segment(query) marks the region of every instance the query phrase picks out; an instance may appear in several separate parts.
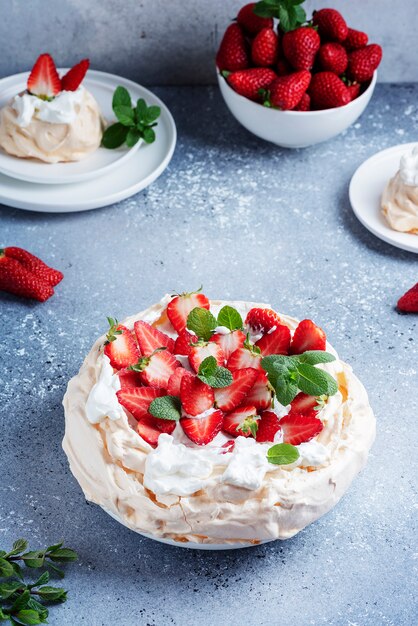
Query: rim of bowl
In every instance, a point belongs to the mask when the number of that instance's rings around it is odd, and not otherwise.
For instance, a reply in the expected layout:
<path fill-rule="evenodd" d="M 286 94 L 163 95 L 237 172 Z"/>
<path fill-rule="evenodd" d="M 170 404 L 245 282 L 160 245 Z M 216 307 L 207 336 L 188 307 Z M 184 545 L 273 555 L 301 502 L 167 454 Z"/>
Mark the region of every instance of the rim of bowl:
<path fill-rule="evenodd" d="M 377 70 L 375 70 L 372 78 L 368 87 L 361 95 L 345 105 L 342 106 L 325 109 L 309 111 L 301 111 L 287 110 L 283 111 L 275 108 L 263 107 L 266 110 L 271 111 L 283 115 L 293 116 L 302 115 L 306 116 L 307 114 L 315 116 L 325 115 L 332 111 L 338 111 L 346 109 L 352 106 L 359 101 L 361 101 L 368 92 L 374 89 L 377 79 Z M 217 71 L 218 80 L 224 80 L 226 86 L 229 91 L 236 96 L 245 100 L 253 104 L 258 107 L 263 105 L 237 93 L 232 88 L 227 81 L 222 75 L 217 65 L 216 67 Z"/>

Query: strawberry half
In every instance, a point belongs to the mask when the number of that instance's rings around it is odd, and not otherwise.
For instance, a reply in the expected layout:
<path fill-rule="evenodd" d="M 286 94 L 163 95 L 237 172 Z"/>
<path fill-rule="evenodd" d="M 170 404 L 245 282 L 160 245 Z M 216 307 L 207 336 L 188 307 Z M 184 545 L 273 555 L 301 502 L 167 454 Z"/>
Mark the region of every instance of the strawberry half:
<path fill-rule="evenodd" d="M 257 442 L 274 442 L 274 438 L 276 434 L 280 429 L 279 419 L 277 415 L 272 411 L 264 411 L 258 424 L 258 428 L 257 432 L 256 437 Z"/>
<path fill-rule="evenodd" d="M 175 342 L 173 353 L 177 355 L 189 355 L 191 350 L 191 343 L 197 343 L 198 339 L 196 335 L 187 331 L 185 328 L 184 330 L 180 332 Z"/>
<path fill-rule="evenodd" d="M 254 405 L 258 411 L 270 408 L 272 403 L 272 392 L 269 384 L 267 375 L 264 371 L 260 371 L 254 384 L 246 396 L 245 401 L 246 404 Z"/>
<path fill-rule="evenodd" d="M 228 360 L 227 365 L 228 369 L 232 372 L 245 368 L 253 368 L 257 370 L 261 370 L 261 355 L 258 351 L 254 350 L 250 344 L 247 344 L 243 347 L 239 348 L 233 352 Z"/>
<path fill-rule="evenodd" d="M 162 432 L 167 432 L 169 435 L 173 432 L 176 426 L 176 422 L 172 420 L 162 420 L 149 415 L 148 415 L 139 421 L 136 428 L 138 434 L 149 444 L 155 448 L 158 444 L 158 439 Z M 161 426 L 166 430 L 162 431 L 157 425 L 160 422 L 166 422 L 168 424 Z"/>
<path fill-rule="evenodd" d="M 308 414 L 315 410 L 315 407 L 319 405 L 320 400 L 315 396 L 313 396 L 300 392 L 290 404 L 291 408 L 289 412 L 299 414 Z"/>
<path fill-rule="evenodd" d="M 306 351 L 311 350 L 326 350 L 326 336 L 323 330 L 312 321 L 307 319 L 301 321 L 298 325 L 293 336 L 290 349 L 290 354 L 301 354 Z"/>
<path fill-rule="evenodd" d="M 142 355 L 148 356 L 158 348 L 162 347 L 166 347 L 169 352 L 173 352 L 175 343 L 170 337 L 150 324 L 141 320 L 134 323 L 134 329 L 135 333 Z"/>
<path fill-rule="evenodd" d="M 125 368 L 135 363 L 140 358 L 140 352 L 130 330 L 126 327 L 120 324 L 115 320 L 108 318 L 110 328 L 107 334 L 107 340 L 104 349 L 104 353 L 110 360 L 112 367 L 119 369 Z"/>
<path fill-rule="evenodd" d="M 167 394 L 180 397 L 181 381 L 184 375 L 188 374 L 187 370 L 182 367 L 177 367 L 174 371 L 170 378 L 168 382 L 167 390 Z"/>
<path fill-rule="evenodd" d="M 287 355 L 290 347 L 291 337 L 290 329 L 286 326 L 280 323 L 272 332 L 268 332 L 261 337 L 255 344 L 261 351 L 262 356 L 266 356 L 276 354 Z"/>
<path fill-rule="evenodd" d="M 232 371 L 233 378 L 233 382 L 227 387 L 215 389 L 214 392 L 216 406 L 226 412 L 230 412 L 242 403 L 257 379 L 258 375 L 257 369 L 249 368 Z"/>
<path fill-rule="evenodd" d="M 80 85 L 84 78 L 89 67 L 90 63 L 89 59 L 84 59 L 70 69 L 61 79 L 61 86 L 62 90 L 69 91 L 75 91 Z"/>
<path fill-rule="evenodd" d="M 175 357 L 165 349 L 157 349 L 155 352 L 148 356 L 141 357 L 131 368 L 140 373 L 140 378 L 143 384 L 156 388 L 167 388 L 169 380 L 174 371 L 180 364 Z"/>
<path fill-rule="evenodd" d="M 118 374 L 120 382 L 121 389 L 130 388 L 141 387 L 142 385 L 140 378 L 138 373 L 132 370 L 126 368 L 122 370 L 119 370 Z"/>
<path fill-rule="evenodd" d="M 405 312 L 418 312 L 418 283 L 417 283 L 410 289 L 398 300 L 397 305 L 398 310 Z"/>
<path fill-rule="evenodd" d="M 183 375 L 180 385 L 180 396 L 182 407 L 187 414 L 193 416 L 199 415 L 213 407 L 214 401 L 214 391 L 210 386 L 204 383 L 198 378 L 186 371 L 186 375 Z"/>
<path fill-rule="evenodd" d="M 155 398 L 165 395 L 164 389 L 159 389 L 147 387 L 133 387 L 131 388 L 123 388 L 116 392 L 117 397 L 120 404 L 132 414 L 135 419 L 139 420 L 148 414 L 148 410 L 151 403 Z"/>
<path fill-rule="evenodd" d="M 177 332 L 180 333 L 186 328 L 188 315 L 196 307 L 204 308 L 209 310 L 210 306 L 208 298 L 203 294 L 199 292 L 184 293 L 176 296 L 168 303 L 167 312 L 168 317 L 171 323 Z"/>
<path fill-rule="evenodd" d="M 211 356 L 215 358 L 218 365 L 224 365 L 225 361 L 225 357 L 223 352 L 221 348 L 217 343 L 211 342 L 200 344 L 191 348 L 190 353 L 188 358 L 190 364 L 195 371 L 198 372 L 200 364 L 207 358 Z"/>
<path fill-rule="evenodd" d="M 289 414 L 279 420 L 279 425 L 283 432 L 284 442 L 289 444 L 296 445 L 309 441 L 323 430 L 323 425 L 320 419 L 311 415 L 307 415 Z"/>
<path fill-rule="evenodd" d="M 245 341 L 245 334 L 240 330 L 236 330 L 227 334 L 215 333 L 209 340 L 216 343 L 220 346 L 226 360 L 228 360 L 232 353 L 239 348 L 242 347 Z"/>
<path fill-rule="evenodd" d="M 266 332 L 275 326 L 282 323 L 281 322 L 280 318 L 276 312 L 271 309 L 265 308 L 257 308 L 257 307 L 250 309 L 245 320 L 245 324 L 249 326 L 254 332 Z"/>
<path fill-rule="evenodd" d="M 29 76 L 27 83 L 27 88 L 30 93 L 44 99 L 50 99 L 56 96 L 62 89 L 60 79 L 53 59 L 50 54 L 45 53 L 39 56 Z"/>
<path fill-rule="evenodd" d="M 258 418 L 256 406 L 246 405 L 238 408 L 231 412 L 224 415 L 222 429 L 228 433 L 237 436 L 249 437 L 251 434 L 254 438 L 258 425 Z"/>
<path fill-rule="evenodd" d="M 181 418 L 180 423 L 184 432 L 191 441 L 198 445 L 205 445 L 211 442 L 221 430 L 223 421 L 223 415 L 222 411 L 218 410 L 203 418 Z"/>

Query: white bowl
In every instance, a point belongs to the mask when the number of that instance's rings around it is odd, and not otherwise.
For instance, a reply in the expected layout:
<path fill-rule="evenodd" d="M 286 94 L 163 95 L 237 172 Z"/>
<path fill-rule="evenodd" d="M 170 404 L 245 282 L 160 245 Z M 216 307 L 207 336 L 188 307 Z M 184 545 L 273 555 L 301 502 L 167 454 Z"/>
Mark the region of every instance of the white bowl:
<path fill-rule="evenodd" d="M 344 106 L 325 110 L 301 112 L 295 111 L 282 111 L 266 107 L 237 94 L 217 70 L 219 86 L 224 99 L 232 115 L 248 130 L 257 136 L 280 146 L 288 148 L 295 148 L 306 147 L 329 139 L 339 134 L 356 121 L 368 105 L 376 84 L 377 72 L 375 72 L 371 82 L 367 89 L 356 99 Z"/>

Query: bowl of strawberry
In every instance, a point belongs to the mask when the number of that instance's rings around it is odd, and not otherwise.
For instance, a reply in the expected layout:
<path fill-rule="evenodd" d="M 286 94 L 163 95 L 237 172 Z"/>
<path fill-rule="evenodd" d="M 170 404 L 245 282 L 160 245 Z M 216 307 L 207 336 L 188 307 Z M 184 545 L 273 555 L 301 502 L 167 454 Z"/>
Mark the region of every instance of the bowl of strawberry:
<path fill-rule="evenodd" d="M 243 6 L 232 24 L 227 27 L 216 56 L 218 82 L 223 97 L 231 113 L 248 130 L 259 137 L 283 147 L 292 148 L 304 147 L 328 140 L 342 132 L 355 122 L 368 105 L 376 84 L 377 70 L 382 58 L 382 49 L 378 44 L 369 43 L 367 34 L 349 27 L 341 13 L 331 8 L 320 9 L 308 20 L 300 0 L 264 0 Z"/>

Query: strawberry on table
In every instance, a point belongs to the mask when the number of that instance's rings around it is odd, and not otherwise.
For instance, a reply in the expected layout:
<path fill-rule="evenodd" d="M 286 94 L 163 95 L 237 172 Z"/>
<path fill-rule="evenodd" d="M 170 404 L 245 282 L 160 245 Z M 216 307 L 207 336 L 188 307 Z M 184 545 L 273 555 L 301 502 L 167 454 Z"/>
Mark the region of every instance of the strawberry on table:
<path fill-rule="evenodd" d="M 250 3 L 243 6 L 240 10 L 237 16 L 237 22 L 244 30 L 247 34 L 252 36 L 255 35 L 264 28 L 273 28 L 274 22 L 272 18 L 267 18 L 258 16 L 254 12 L 255 3 Z"/>
<path fill-rule="evenodd" d="M 279 420 L 279 425 L 283 432 L 283 441 L 292 445 L 298 445 L 309 441 L 320 433 L 323 429 L 323 425 L 320 419 L 311 415 L 300 415 L 292 413 L 284 417 Z"/>
<path fill-rule="evenodd" d="M 417 283 L 410 289 L 398 300 L 397 305 L 398 310 L 404 312 L 413 312 L 418 313 L 418 283 Z"/>
<path fill-rule="evenodd" d="M 255 437 L 257 430 L 259 417 L 255 406 L 245 404 L 245 406 L 241 406 L 224 415 L 222 429 L 228 433 L 237 436 L 242 436 L 247 437 L 251 436 Z"/>
<path fill-rule="evenodd" d="M 274 354 L 280 354 L 284 355 L 288 354 L 290 346 L 291 336 L 290 329 L 286 326 L 282 324 L 278 324 L 275 329 L 264 334 L 255 344 L 260 350 L 262 355 L 266 356 Z"/>
<path fill-rule="evenodd" d="M 32 298 L 41 302 L 44 302 L 54 294 L 54 290 L 52 285 L 30 271 L 15 259 L 6 256 L 0 252 L 0 291 L 5 291 L 26 298 Z"/>
<path fill-rule="evenodd" d="M 184 375 L 188 374 L 187 370 L 182 367 L 177 367 L 174 371 L 170 378 L 168 382 L 167 391 L 168 395 L 176 396 L 180 397 L 181 381 Z"/>
<path fill-rule="evenodd" d="M 259 67 L 261 68 L 252 68 L 234 72 L 229 74 L 225 72 L 224 74 L 228 83 L 238 94 L 243 96 L 252 100 L 261 100 L 260 89 L 267 89 L 268 87 L 277 76 L 272 69 Z"/>
<path fill-rule="evenodd" d="M 235 330 L 228 333 L 215 333 L 209 340 L 216 343 L 220 346 L 226 360 L 228 360 L 232 353 L 239 348 L 242 347 L 245 341 L 245 334 L 240 330 Z"/>
<path fill-rule="evenodd" d="M 120 389 L 117 393 L 117 397 L 120 404 L 132 414 L 135 419 L 140 420 L 148 414 L 148 410 L 151 403 L 155 398 L 165 395 L 165 390 L 148 387 L 141 386 L 143 387 L 129 387 Z"/>
<path fill-rule="evenodd" d="M 137 362 L 140 356 L 140 352 L 133 336 L 130 330 L 126 326 L 119 324 L 117 320 L 112 318 L 108 318 L 110 328 L 106 336 L 106 340 L 104 348 L 104 353 L 110 360 L 110 364 L 117 369 L 123 369 Z"/>
<path fill-rule="evenodd" d="M 253 332 L 266 332 L 281 323 L 280 318 L 276 312 L 271 309 L 265 308 L 261 308 L 253 307 L 248 313 L 245 320 L 245 324 L 251 328 Z"/>
<path fill-rule="evenodd" d="M 318 61 L 323 71 L 330 71 L 335 73 L 340 76 L 346 71 L 348 63 L 348 56 L 344 46 L 336 42 L 330 42 L 322 45 L 319 50 L 318 55 Z"/>
<path fill-rule="evenodd" d="M 56 286 L 63 278 L 63 274 L 58 270 L 51 268 L 36 256 L 25 250 L 20 247 L 10 246 L 0 250 L 0 259 L 4 254 L 4 256 L 15 259 L 17 261 L 29 271 L 33 273 L 33 274 L 52 286 Z"/>
<path fill-rule="evenodd" d="M 27 83 L 27 88 L 30 93 L 44 99 L 51 99 L 60 93 L 61 89 L 61 82 L 54 62 L 50 54 L 45 53 L 39 56 L 29 76 Z"/>
<path fill-rule="evenodd" d="M 272 411 L 264 411 L 261 416 L 258 426 L 256 437 L 257 442 L 263 443 L 264 442 L 274 442 L 274 439 L 277 432 L 281 430 L 278 416 Z"/>
<path fill-rule="evenodd" d="M 371 44 L 363 48 L 354 51 L 349 54 L 347 74 L 350 79 L 359 83 L 366 82 L 372 78 L 375 71 L 379 65 L 382 59 L 382 49 L 380 45 L 376 44 Z"/>
<path fill-rule="evenodd" d="M 351 52 L 351 51 L 365 47 L 368 43 L 368 35 L 364 32 L 350 28 L 348 28 L 348 33 L 346 38 L 344 41 L 344 46 L 347 50 Z"/>
<path fill-rule="evenodd" d="M 311 99 L 312 107 L 319 110 L 333 108 L 343 106 L 347 104 L 351 101 L 351 95 L 345 84 L 335 73 L 324 71 L 313 75 L 310 86 L 309 91 Z"/>
<path fill-rule="evenodd" d="M 174 350 L 173 348 L 173 353 L 177 355 L 189 355 L 191 350 L 191 343 L 197 343 L 198 339 L 196 335 L 184 329 L 179 334 L 175 341 Z"/>
<path fill-rule="evenodd" d="M 167 315 L 171 323 L 177 332 L 180 333 L 186 328 L 188 315 L 196 307 L 204 308 L 209 310 L 210 306 L 208 298 L 198 290 L 197 292 L 184 293 L 174 296 L 167 306 Z"/>
<path fill-rule="evenodd" d="M 199 342 L 199 344 L 195 346 L 192 346 L 188 357 L 191 366 L 197 373 L 202 362 L 207 358 L 211 356 L 215 358 L 218 365 L 224 365 L 225 361 L 225 356 L 219 344 L 212 342 Z"/>
<path fill-rule="evenodd" d="M 225 70 L 234 71 L 245 69 L 248 67 L 249 63 L 247 48 L 247 44 L 243 33 L 239 25 L 233 22 L 226 30 L 220 45 L 216 58 L 216 64 L 221 71 Z"/>
<path fill-rule="evenodd" d="M 266 372 L 260 371 L 254 384 L 245 397 L 245 403 L 247 404 L 254 405 L 257 411 L 264 410 L 270 408 L 272 403 L 272 393 Z"/>
<path fill-rule="evenodd" d="M 192 442 L 198 445 L 205 445 L 211 442 L 221 430 L 223 421 L 223 414 L 221 410 L 217 410 L 202 418 L 181 418 L 180 423 L 184 432 Z"/>
<path fill-rule="evenodd" d="M 149 356 L 156 349 L 162 347 L 166 347 L 169 352 L 173 352 L 175 343 L 174 340 L 164 333 L 145 321 L 140 320 L 134 323 L 134 330 L 142 356 Z"/>
<path fill-rule="evenodd" d="M 281 76 L 276 79 L 270 84 L 265 101 L 265 105 L 282 110 L 290 110 L 295 109 L 300 102 L 304 94 L 308 88 L 311 80 L 311 74 L 307 71 L 303 70 L 286 76 Z"/>
<path fill-rule="evenodd" d="M 318 11 L 313 11 L 313 24 L 318 27 L 318 31 L 321 39 L 326 40 L 342 42 L 348 37 L 348 27 L 345 20 L 341 14 L 341 13 L 334 9 L 330 8 L 325 8 Z"/>
<path fill-rule="evenodd" d="M 251 54 L 254 65 L 264 67 L 273 66 L 277 59 L 279 51 L 279 41 L 277 33 L 272 28 L 266 27 L 261 30 L 256 36 L 253 41 L 251 49 Z"/>
<path fill-rule="evenodd" d="M 177 359 L 167 349 L 157 348 L 153 353 L 148 356 L 144 356 L 138 359 L 136 363 L 130 366 L 135 372 L 140 372 L 140 378 L 143 384 L 156 388 L 167 388 L 169 380 L 174 371 L 180 365 Z"/>
<path fill-rule="evenodd" d="M 138 423 L 136 429 L 138 433 L 146 442 L 155 447 L 158 445 L 158 439 L 162 432 L 167 432 L 169 435 L 173 432 L 176 426 L 176 422 L 171 420 L 162 420 L 149 415 L 142 418 Z M 164 425 L 158 423 L 162 422 L 168 422 Z M 159 429 L 159 424 L 163 430 Z"/>
<path fill-rule="evenodd" d="M 319 327 L 311 320 L 305 319 L 300 322 L 297 327 L 293 336 L 290 349 L 290 354 L 301 354 L 306 351 L 313 350 L 326 350 L 326 336 L 323 330 Z"/>
<path fill-rule="evenodd" d="M 214 403 L 214 392 L 212 388 L 187 371 L 186 374 L 182 377 L 180 385 L 180 398 L 183 409 L 188 415 L 195 416 L 200 414 L 212 408 Z"/>
<path fill-rule="evenodd" d="M 75 91 L 80 85 L 84 78 L 89 67 L 90 63 L 89 59 L 83 59 L 69 70 L 61 79 L 61 86 L 62 90 L 71 91 Z"/>
<path fill-rule="evenodd" d="M 257 379 L 258 375 L 258 371 L 252 368 L 245 368 L 232 372 L 233 378 L 232 384 L 226 387 L 214 389 L 214 393 L 216 406 L 226 412 L 231 411 L 242 403 Z"/>
<path fill-rule="evenodd" d="M 295 70 L 311 70 L 314 64 L 316 55 L 321 45 L 320 37 L 315 29 L 308 26 L 303 26 L 290 31 L 284 34 L 282 44 L 284 54 L 287 60 Z"/>

